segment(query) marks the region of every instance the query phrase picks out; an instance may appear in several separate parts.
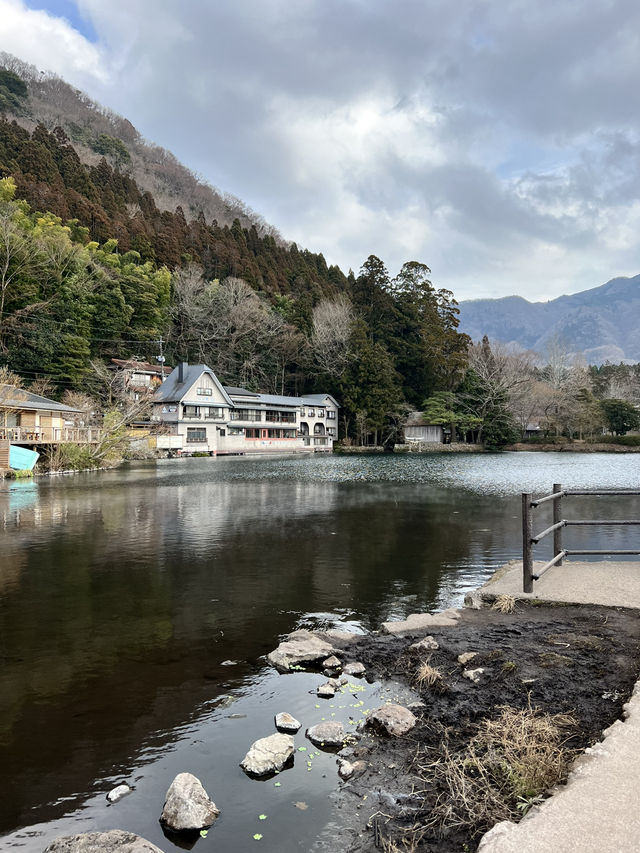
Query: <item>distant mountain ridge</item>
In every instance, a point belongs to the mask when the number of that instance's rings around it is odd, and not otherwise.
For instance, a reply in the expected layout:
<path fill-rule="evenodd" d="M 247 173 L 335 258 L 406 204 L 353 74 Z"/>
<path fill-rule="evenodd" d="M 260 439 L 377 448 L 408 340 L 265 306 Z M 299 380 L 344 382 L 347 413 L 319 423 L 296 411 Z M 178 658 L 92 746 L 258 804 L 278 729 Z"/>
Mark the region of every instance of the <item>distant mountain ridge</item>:
<path fill-rule="evenodd" d="M 564 295 L 548 302 L 530 302 L 518 295 L 497 299 L 466 300 L 460 303 L 460 331 L 465 332 L 475 341 L 486 335 L 491 339 L 511 344 L 543 354 L 550 340 L 559 339 L 570 349 L 583 354 L 588 363 L 601 364 L 605 362 L 640 361 L 640 274 L 631 278 L 617 277 L 600 286 L 571 295 Z"/>

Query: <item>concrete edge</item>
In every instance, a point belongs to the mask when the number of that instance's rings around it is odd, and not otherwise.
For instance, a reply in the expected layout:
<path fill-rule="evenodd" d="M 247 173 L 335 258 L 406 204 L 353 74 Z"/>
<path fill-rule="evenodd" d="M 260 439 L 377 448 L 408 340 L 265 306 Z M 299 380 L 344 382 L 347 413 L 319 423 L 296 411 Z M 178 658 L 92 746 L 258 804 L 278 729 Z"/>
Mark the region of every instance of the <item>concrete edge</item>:
<path fill-rule="evenodd" d="M 545 801 L 538 806 L 533 807 L 520 822 L 502 821 L 490 829 L 481 839 L 476 853 L 500 853 L 502 840 L 509 844 L 516 834 L 519 827 L 536 820 L 543 820 L 551 802 L 555 805 L 562 799 L 564 794 L 573 788 L 588 772 L 597 772 L 599 763 L 610 755 L 618 740 L 624 737 L 628 719 L 633 718 L 640 723 L 640 679 L 635 684 L 630 698 L 623 706 L 622 716 L 603 731 L 601 739 L 591 747 L 587 747 L 573 762 L 566 783 L 555 787 Z"/>

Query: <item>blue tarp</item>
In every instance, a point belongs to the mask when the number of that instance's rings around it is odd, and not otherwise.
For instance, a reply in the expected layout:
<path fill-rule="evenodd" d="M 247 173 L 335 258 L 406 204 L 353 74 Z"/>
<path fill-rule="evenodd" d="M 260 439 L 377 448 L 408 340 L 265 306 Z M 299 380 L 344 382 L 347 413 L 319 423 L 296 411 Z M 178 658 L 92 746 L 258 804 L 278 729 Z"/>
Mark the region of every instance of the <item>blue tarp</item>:
<path fill-rule="evenodd" d="M 40 454 L 35 451 L 15 445 L 10 445 L 9 456 L 9 464 L 11 469 L 18 470 L 32 470 L 36 463 Z"/>

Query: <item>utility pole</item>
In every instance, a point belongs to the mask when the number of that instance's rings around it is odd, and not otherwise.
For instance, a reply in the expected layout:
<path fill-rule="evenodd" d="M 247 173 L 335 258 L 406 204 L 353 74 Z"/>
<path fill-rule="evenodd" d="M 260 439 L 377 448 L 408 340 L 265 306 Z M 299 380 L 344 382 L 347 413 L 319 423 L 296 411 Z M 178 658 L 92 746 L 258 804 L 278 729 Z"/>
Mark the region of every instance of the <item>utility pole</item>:
<path fill-rule="evenodd" d="M 161 382 L 163 383 L 165 380 L 164 368 L 165 358 L 163 354 L 163 341 L 162 336 L 157 342 L 159 346 L 159 354 L 155 359 L 160 363 L 161 371 Z"/>

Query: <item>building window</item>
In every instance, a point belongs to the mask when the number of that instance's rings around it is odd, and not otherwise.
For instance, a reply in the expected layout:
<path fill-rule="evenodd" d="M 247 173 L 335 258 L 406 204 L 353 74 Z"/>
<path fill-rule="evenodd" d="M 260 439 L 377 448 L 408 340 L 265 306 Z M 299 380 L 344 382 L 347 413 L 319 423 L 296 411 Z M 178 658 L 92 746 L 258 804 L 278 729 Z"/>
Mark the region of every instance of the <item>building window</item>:
<path fill-rule="evenodd" d="M 200 418 L 201 410 L 199 406 L 189 405 L 183 405 L 183 416 L 186 418 Z"/>
<path fill-rule="evenodd" d="M 314 417 L 315 415 L 315 410 L 313 409 L 309 409 L 307 413 L 309 417 Z"/>
<path fill-rule="evenodd" d="M 205 409 L 205 415 L 207 418 L 222 419 L 224 415 L 222 407 L 208 407 L 208 409 Z"/>
<path fill-rule="evenodd" d="M 206 443 L 207 439 L 206 433 L 206 429 L 202 428 L 187 428 L 187 435 L 186 439 L 187 443 Z"/>
<path fill-rule="evenodd" d="M 327 430 L 327 434 L 330 436 L 335 437 L 336 432 L 334 427 L 328 427 Z"/>
<path fill-rule="evenodd" d="M 278 423 L 296 423 L 296 413 L 294 412 L 278 410 L 267 410 L 265 414 L 265 418 L 267 422 Z"/>
<path fill-rule="evenodd" d="M 247 428 L 244 430 L 246 439 L 255 439 L 260 437 L 260 430 L 256 428 Z"/>
<path fill-rule="evenodd" d="M 317 417 L 319 418 L 323 418 L 325 414 L 325 413 L 324 409 L 318 409 L 317 413 Z"/>
<path fill-rule="evenodd" d="M 262 411 L 260 410 L 239 408 L 240 409 L 231 409 L 230 414 L 230 420 L 237 420 L 255 422 L 262 422 Z"/>
<path fill-rule="evenodd" d="M 330 419 L 335 419 L 336 417 L 336 412 L 331 410 L 328 410 L 327 413 L 327 418 Z"/>
<path fill-rule="evenodd" d="M 220 436 L 223 437 L 226 435 L 225 429 L 220 429 L 219 432 Z"/>
<path fill-rule="evenodd" d="M 305 417 L 305 410 L 303 406 L 300 410 L 300 415 L 301 417 Z"/>
<path fill-rule="evenodd" d="M 197 389 L 197 395 L 202 396 L 212 396 L 213 392 L 212 388 L 200 387 L 198 388 Z"/>
<path fill-rule="evenodd" d="M 228 427 L 227 431 L 229 436 L 237 436 L 242 435 L 246 432 L 243 428 L 235 427 Z"/>

